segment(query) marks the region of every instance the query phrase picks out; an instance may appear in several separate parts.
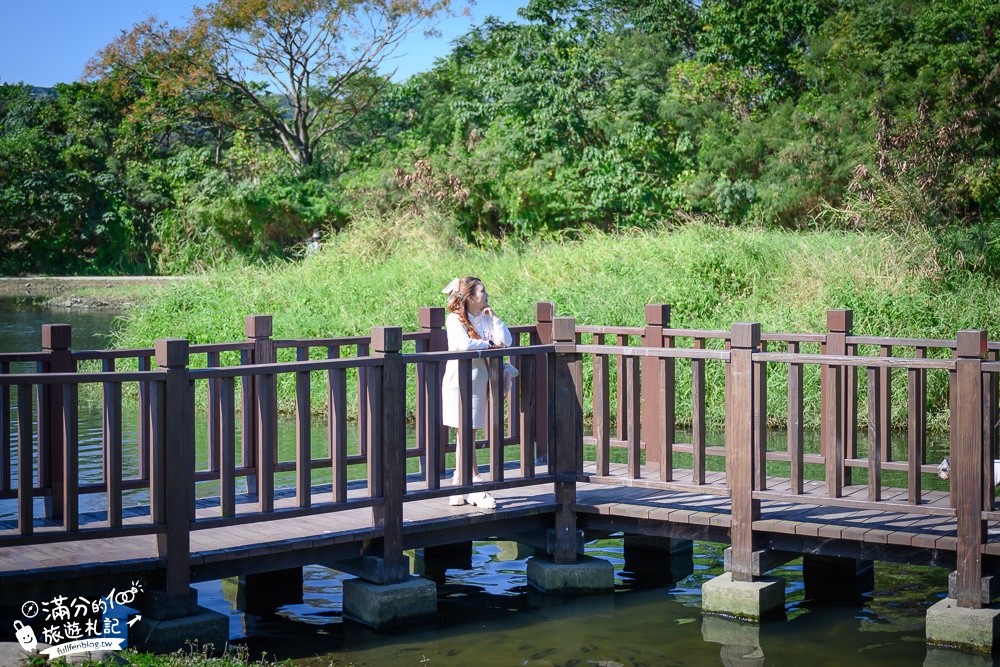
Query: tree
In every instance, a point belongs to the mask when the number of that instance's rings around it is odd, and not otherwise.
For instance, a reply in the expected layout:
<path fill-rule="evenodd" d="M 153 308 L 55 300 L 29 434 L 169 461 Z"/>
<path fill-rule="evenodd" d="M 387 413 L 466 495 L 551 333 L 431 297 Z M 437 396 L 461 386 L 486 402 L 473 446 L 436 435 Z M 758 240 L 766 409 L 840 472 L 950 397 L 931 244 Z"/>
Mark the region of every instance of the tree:
<path fill-rule="evenodd" d="M 302 168 L 313 164 L 324 139 L 350 123 L 375 100 L 392 75 L 378 74 L 378 68 L 390 58 L 403 38 L 449 9 L 451 0 L 219 0 L 202 9 L 196 8 L 186 28 L 170 28 L 151 19 L 136 25 L 105 48 L 88 69 L 89 76 L 156 86 L 158 94 L 180 99 L 187 110 L 205 113 L 204 101 L 215 105 L 226 90 L 242 100 L 259 126 L 254 128 L 272 136 Z M 211 108 L 218 123 L 241 127 L 227 105 Z"/>

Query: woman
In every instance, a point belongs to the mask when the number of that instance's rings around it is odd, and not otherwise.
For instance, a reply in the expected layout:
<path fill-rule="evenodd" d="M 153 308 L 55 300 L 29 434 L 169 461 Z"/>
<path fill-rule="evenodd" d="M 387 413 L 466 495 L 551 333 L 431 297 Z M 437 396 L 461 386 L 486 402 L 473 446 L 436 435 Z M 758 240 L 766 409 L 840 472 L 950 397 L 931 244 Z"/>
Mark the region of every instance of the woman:
<path fill-rule="evenodd" d="M 471 276 L 460 280 L 456 278 L 442 291 L 449 294 L 446 324 L 449 351 L 484 350 L 493 347 L 509 347 L 513 340 L 506 325 L 489 306 L 487 293 L 480 279 Z M 442 387 L 442 399 L 443 421 L 446 426 L 458 428 L 460 419 L 458 361 L 452 360 L 447 362 Z M 485 361 L 481 359 L 474 359 L 472 365 L 471 397 L 473 430 L 484 428 L 487 408 L 486 397 L 488 382 L 488 373 Z M 488 493 L 474 493 L 469 495 L 469 502 L 485 509 L 496 508 L 496 500 Z M 461 505 L 466 502 L 462 495 L 450 497 L 450 505 Z M 458 477 L 457 464 L 453 482 L 457 484 Z M 476 474 L 473 481 L 483 481 L 481 476 Z M 461 451 L 456 454 L 456 462 L 461 460 Z"/>

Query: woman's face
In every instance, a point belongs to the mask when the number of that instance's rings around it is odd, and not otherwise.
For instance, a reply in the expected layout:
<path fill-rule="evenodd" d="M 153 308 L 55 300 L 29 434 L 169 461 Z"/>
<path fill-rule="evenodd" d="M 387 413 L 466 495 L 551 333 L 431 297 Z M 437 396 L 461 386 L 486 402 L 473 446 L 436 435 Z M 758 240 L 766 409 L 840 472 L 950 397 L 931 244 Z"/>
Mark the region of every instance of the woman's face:
<path fill-rule="evenodd" d="M 488 306 L 488 295 L 482 283 L 478 283 L 473 287 L 467 302 L 467 309 L 473 314 L 477 314 L 484 308 Z"/>

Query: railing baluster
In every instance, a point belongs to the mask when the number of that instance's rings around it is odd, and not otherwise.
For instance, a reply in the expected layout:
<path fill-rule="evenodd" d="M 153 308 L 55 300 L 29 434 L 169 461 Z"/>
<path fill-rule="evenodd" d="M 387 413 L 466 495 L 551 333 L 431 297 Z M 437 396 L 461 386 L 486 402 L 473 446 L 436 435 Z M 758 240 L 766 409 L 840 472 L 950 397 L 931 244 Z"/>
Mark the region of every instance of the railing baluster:
<path fill-rule="evenodd" d="M 235 449 L 236 445 L 235 432 L 235 377 L 225 377 L 220 380 L 219 388 L 220 410 L 220 509 L 222 517 L 230 517 L 235 516 L 235 472 L 236 462 Z"/>
<path fill-rule="evenodd" d="M 534 423 L 535 411 L 535 356 L 529 355 L 519 355 L 519 374 L 517 382 L 519 388 L 518 399 L 521 473 L 524 478 L 533 478 L 535 474 L 535 456 L 534 437 L 535 427 Z"/>
<path fill-rule="evenodd" d="M 696 485 L 704 485 L 706 478 L 706 402 L 705 359 L 691 359 L 692 373 L 692 483 Z M 694 349 L 705 349 L 705 338 L 694 338 Z"/>
<path fill-rule="evenodd" d="M 754 423 L 755 434 L 754 439 L 755 446 L 754 485 L 755 490 L 766 490 L 767 462 L 767 389 L 768 367 L 766 363 L 759 363 L 755 370 L 754 405 L 754 412 L 756 416 Z M 761 352 L 766 352 L 767 341 L 760 341 L 759 348 Z"/>
<path fill-rule="evenodd" d="M 619 355 L 616 358 L 617 380 L 616 384 L 617 404 L 616 427 L 618 440 L 627 440 L 628 436 L 627 427 L 628 414 L 627 381 L 627 365 L 623 356 Z M 628 345 L 628 336 L 620 333 L 616 338 L 617 345 L 623 347 Z"/>
<path fill-rule="evenodd" d="M 426 462 L 425 466 L 426 488 L 430 490 L 435 490 L 440 488 L 443 452 L 440 445 L 443 427 L 441 409 L 441 390 L 440 373 L 441 365 L 437 362 L 422 364 L 423 368 L 422 376 L 425 392 L 424 412 L 421 416 L 423 421 L 426 425 Z"/>
<path fill-rule="evenodd" d="M 344 502 L 347 497 L 347 411 L 346 388 L 347 384 L 346 369 L 333 369 L 328 372 L 328 393 L 329 397 L 328 410 L 328 441 L 330 449 L 332 471 L 332 502 Z"/>
<path fill-rule="evenodd" d="M 309 507 L 311 503 L 311 427 L 310 372 L 296 372 L 296 490 L 297 506 L 302 507 Z M 305 347 L 297 347 L 296 352 L 296 361 L 307 361 L 309 350 Z"/>
<path fill-rule="evenodd" d="M 627 382 L 627 407 L 628 423 L 627 427 L 628 457 L 628 476 L 632 479 L 639 479 L 641 475 L 641 426 L 640 422 L 641 408 L 640 358 L 636 356 L 628 356 L 625 363 Z"/>
<path fill-rule="evenodd" d="M 150 478 L 149 456 L 151 437 L 150 432 L 151 418 L 150 384 L 147 380 L 138 383 L 138 440 L 137 444 L 139 467 L 138 473 L 140 479 L 149 482 Z M 140 355 L 138 359 L 138 371 L 149 371 L 151 367 L 151 357 Z"/>
<path fill-rule="evenodd" d="M 218 473 L 220 464 L 221 430 L 221 407 L 219 401 L 219 387 L 220 379 L 212 378 L 207 381 L 208 396 L 207 431 L 208 440 L 207 447 L 208 470 Z M 217 368 L 220 364 L 220 352 L 207 352 L 207 368 Z"/>
<path fill-rule="evenodd" d="M 11 394 L 10 385 L 0 385 L 0 491 L 10 491 L 12 487 L 12 459 L 11 436 Z M 11 370 L 8 362 L 0 362 L 0 375 L 7 376 Z"/>
<path fill-rule="evenodd" d="M 908 388 L 907 444 L 908 450 L 908 504 L 917 505 L 921 503 L 922 489 L 921 466 L 925 458 L 926 436 L 924 430 L 926 426 L 926 407 L 923 395 L 926 379 L 924 370 L 910 368 L 907 373 Z M 926 348 L 916 348 L 916 358 L 926 358 Z"/>
<path fill-rule="evenodd" d="M 883 383 L 878 368 L 869 367 L 867 371 L 868 411 L 868 500 L 873 501 L 881 501 L 881 455 L 883 450 L 881 440 L 883 433 L 881 427 L 881 412 L 883 405 L 881 394 Z M 912 492 L 913 481 L 911 476 L 910 487 Z"/>
<path fill-rule="evenodd" d="M 610 471 L 610 436 L 609 357 L 605 354 L 595 354 L 593 358 L 593 435 L 596 441 L 596 474 L 600 476 L 608 476 Z"/>
<path fill-rule="evenodd" d="M 879 369 L 880 381 L 881 385 L 880 392 L 881 405 L 880 410 L 881 421 L 879 426 L 881 430 L 880 441 L 882 448 L 882 461 L 892 461 L 891 442 L 891 391 L 892 377 L 890 368 L 886 367 Z M 891 345 L 882 345 L 880 349 L 880 357 L 891 357 L 893 349 Z"/>
<path fill-rule="evenodd" d="M 796 494 L 802 494 L 804 489 L 804 433 L 803 410 L 803 364 L 791 363 L 788 369 L 788 409 L 787 448 L 790 459 L 790 471 L 791 493 Z M 799 342 L 788 342 L 788 353 L 799 353 Z"/>
<path fill-rule="evenodd" d="M 358 429 L 359 455 L 366 455 L 368 450 L 369 426 L 368 422 L 370 417 L 367 411 L 362 408 L 366 405 L 367 397 L 367 393 L 369 389 L 368 382 L 368 378 L 369 372 L 359 368 L 357 376 L 358 380 Z M 368 355 L 368 345 L 360 342 L 357 346 L 357 357 L 363 357 Z"/>
<path fill-rule="evenodd" d="M 33 419 L 33 400 L 34 386 L 20 383 L 17 387 L 18 439 L 18 458 L 17 479 L 18 501 L 18 526 L 20 535 L 26 536 L 33 534 L 33 464 L 34 460 L 32 443 L 33 431 L 32 427 Z"/>
<path fill-rule="evenodd" d="M 277 457 L 277 428 L 276 379 L 274 374 L 255 375 L 258 400 L 257 422 L 259 427 L 257 460 L 258 500 L 261 513 L 271 513 L 274 508 L 274 470 Z"/>
<path fill-rule="evenodd" d="M 498 482 L 504 480 L 504 399 L 502 358 L 497 357 L 487 359 L 489 394 L 489 444 L 491 481 Z"/>
<path fill-rule="evenodd" d="M 475 432 L 472 419 L 472 359 L 459 359 L 458 364 L 459 396 L 459 424 L 457 440 L 456 467 L 458 474 L 458 484 L 464 486 L 472 483 L 472 479 L 477 471 L 475 448 Z"/>
<path fill-rule="evenodd" d="M 79 527 L 79 459 L 78 455 L 79 445 L 78 387 L 76 383 L 69 383 L 62 386 L 63 447 L 62 480 L 53 480 L 53 485 L 61 485 L 63 492 L 63 525 L 67 531 L 77 531 Z"/>
<path fill-rule="evenodd" d="M 843 457 L 842 408 L 842 381 L 843 375 L 841 367 L 835 366 L 827 366 L 828 371 L 822 379 L 823 385 L 823 397 L 826 404 L 823 413 L 822 433 L 823 439 L 827 446 L 825 453 L 825 475 L 829 497 L 838 498 L 843 495 L 844 475 Z"/>
<path fill-rule="evenodd" d="M 122 526 L 122 409 L 122 388 L 120 382 L 104 382 L 103 387 L 103 431 L 104 477 L 106 488 L 109 527 L 118 528 Z M 106 360 L 105 372 L 114 372 L 114 360 Z"/>

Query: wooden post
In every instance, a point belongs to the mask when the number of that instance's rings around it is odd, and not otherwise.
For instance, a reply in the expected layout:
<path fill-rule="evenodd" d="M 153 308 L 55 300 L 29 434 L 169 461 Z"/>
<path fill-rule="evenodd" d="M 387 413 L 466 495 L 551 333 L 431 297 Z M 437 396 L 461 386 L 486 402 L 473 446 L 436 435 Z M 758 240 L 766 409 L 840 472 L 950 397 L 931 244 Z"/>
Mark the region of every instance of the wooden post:
<path fill-rule="evenodd" d="M 400 327 L 377 326 L 371 329 L 372 355 L 382 357 L 381 376 L 381 414 L 371 414 L 372 421 L 381 420 L 380 438 L 369 443 L 372 450 L 380 449 L 381 455 L 376 457 L 381 467 L 383 505 L 374 507 L 376 525 L 383 529 L 383 561 L 385 577 L 384 584 L 398 583 L 407 579 L 409 575 L 406 558 L 403 553 L 403 502 L 406 486 L 406 369 L 401 355 L 402 331 Z"/>
<path fill-rule="evenodd" d="M 62 520 L 64 506 L 63 471 L 65 443 L 65 436 L 63 428 L 63 385 L 44 385 L 39 388 L 38 419 L 38 457 L 39 485 L 42 489 L 49 488 L 51 493 L 45 497 L 45 516 L 55 520 Z M 55 373 L 76 372 L 71 352 L 72 330 L 69 324 L 42 325 L 42 349 L 50 354 L 46 372 Z"/>
<path fill-rule="evenodd" d="M 578 461 L 582 456 L 583 424 L 582 391 L 582 355 L 576 352 L 574 317 L 553 318 L 552 332 L 556 350 L 552 367 L 553 375 L 549 400 L 556 408 L 552 413 L 552 443 L 555 454 L 555 499 L 560 508 L 555 517 L 555 542 L 554 563 L 559 564 L 575 564 L 577 556 L 577 541 L 576 518 L 573 508 L 576 498 L 576 472 L 578 468 Z"/>
<path fill-rule="evenodd" d="M 834 408 L 839 425 L 835 430 L 841 440 L 839 446 L 830 441 L 834 430 L 821 429 L 821 454 L 828 457 L 829 448 L 839 447 L 840 453 L 839 465 L 842 469 L 838 476 L 844 483 L 850 483 L 851 469 L 845 465 L 845 452 L 856 452 L 857 405 L 856 400 L 857 372 L 855 366 L 851 368 L 825 366 L 821 367 L 821 424 L 827 424 L 827 410 Z M 849 309 L 827 310 L 827 330 L 826 341 L 822 347 L 822 354 L 844 356 L 848 354 L 847 336 L 853 335 L 853 311 Z M 838 395 L 835 400 L 827 398 L 827 386 L 838 385 Z M 836 373 L 837 379 L 827 377 Z"/>
<path fill-rule="evenodd" d="M 661 361 L 655 357 L 642 358 L 640 374 L 642 389 L 641 440 L 645 445 L 647 465 L 661 460 L 660 442 L 661 424 L 661 416 L 667 396 L 673 406 L 674 382 L 674 359 L 670 358 Z M 663 335 L 662 329 L 670 326 L 670 306 L 666 304 L 647 304 L 645 308 L 645 317 L 646 325 L 642 339 L 642 347 L 671 347 L 674 339 Z M 663 378 L 667 385 L 661 390 L 661 364 L 666 364 Z"/>
<path fill-rule="evenodd" d="M 416 370 L 417 393 L 416 412 L 416 427 L 417 447 L 425 450 L 425 456 L 421 458 L 421 465 L 426 475 L 430 489 L 437 489 L 440 485 L 440 477 L 445 468 L 445 455 L 448 439 L 448 430 L 443 428 L 441 409 L 441 383 L 444 373 L 444 363 L 437 362 L 435 372 L 429 373 L 426 364 L 418 364 Z M 445 309 L 440 307 L 421 307 L 418 312 L 419 330 L 427 335 L 426 339 L 418 342 L 418 351 L 434 352 L 447 350 L 447 334 L 444 329 L 445 319 Z"/>
<path fill-rule="evenodd" d="M 982 546 L 986 537 L 986 522 L 982 519 L 984 477 L 992 474 L 992 460 L 985 460 L 986 444 L 983 440 L 982 416 L 982 361 L 987 349 L 986 331 L 981 330 L 958 331 L 955 370 L 951 377 L 953 390 L 951 394 L 955 401 L 952 411 L 954 419 L 951 425 L 952 492 L 956 497 L 957 533 L 956 556 L 957 582 L 954 593 L 959 607 L 978 609 L 983 608 L 982 591 Z"/>
<path fill-rule="evenodd" d="M 189 342 L 182 339 L 159 339 L 155 344 L 156 362 L 165 372 L 162 459 L 153 463 L 163 468 L 164 491 L 160 500 L 165 506 L 153 515 L 162 517 L 167 529 L 157 535 L 157 555 L 167 559 L 162 605 L 158 608 L 156 618 L 165 619 L 183 617 L 192 613 L 190 586 L 190 527 L 195 511 L 194 453 L 195 433 L 194 419 L 195 407 L 194 385 L 189 375 Z"/>
<path fill-rule="evenodd" d="M 548 438 L 549 431 L 548 380 L 548 372 L 547 355 L 535 355 L 535 416 L 533 426 L 536 445 L 536 458 L 544 462 L 548 460 L 549 447 Z M 536 307 L 536 332 L 532 339 L 532 344 L 553 344 L 552 334 L 554 314 L 554 305 L 549 302 L 537 302 Z"/>
<path fill-rule="evenodd" d="M 243 395 L 241 441 L 243 466 L 254 467 L 259 465 L 257 458 L 261 438 L 259 421 L 259 377 L 245 376 L 242 381 L 243 387 Z M 247 363 L 251 365 L 273 363 L 277 360 L 276 350 L 272 339 L 272 317 L 268 315 L 247 315 L 244 323 L 247 342 L 252 343 L 253 347 L 247 354 Z M 258 475 L 247 476 L 247 493 L 259 496 Z"/>
<path fill-rule="evenodd" d="M 752 356 L 760 341 L 760 325 L 756 323 L 734 323 L 731 330 L 731 346 L 726 390 L 728 407 L 730 411 L 727 421 L 728 428 L 726 433 L 727 449 L 732 459 L 730 468 L 732 472 L 731 489 L 731 570 L 733 581 L 753 582 L 753 553 L 757 546 L 751 524 L 760 517 L 760 501 L 753 498 L 755 457 L 754 452 L 757 430 L 754 423 L 755 413 L 755 370 Z"/>

